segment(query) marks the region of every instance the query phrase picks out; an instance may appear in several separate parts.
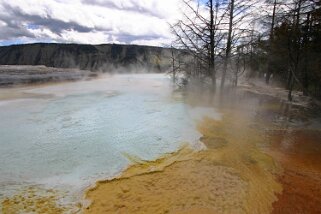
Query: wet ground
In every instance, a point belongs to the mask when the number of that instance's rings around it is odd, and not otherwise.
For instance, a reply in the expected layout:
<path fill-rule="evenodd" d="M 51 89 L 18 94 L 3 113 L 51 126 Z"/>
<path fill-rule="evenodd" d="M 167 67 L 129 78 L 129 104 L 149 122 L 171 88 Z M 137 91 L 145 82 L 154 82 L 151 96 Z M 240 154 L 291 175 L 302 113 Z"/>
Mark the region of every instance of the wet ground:
<path fill-rule="evenodd" d="M 257 93 L 257 90 L 248 89 L 244 90 L 241 86 L 239 92 L 230 92 L 238 97 L 230 98 L 220 98 L 220 102 L 214 102 L 217 109 L 230 109 L 234 112 L 245 115 L 251 121 L 250 125 L 260 132 L 262 144 L 257 144 L 261 151 L 271 156 L 277 164 L 281 166 L 282 173 L 277 173 L 277 181 L 282 185 L 282 189 L 281 193 L 277 193 L 277 200 L 273 202 L 273 206 L 272 213 L 321 213 L 321 113 L 321 107 L 307 102 L 305 97 L 301 103 L 298 97 L 297 103 L 289 103 L 280 97 L 267 93 Z"/>
<path fill-rule="evenodd" d="M 283 185 L 283 190 L 282 194 L 278 195 L 278 200 L 273 205 L 274 209 L 274 213 L 321 213 L 321 207 L 321 150 L 320 146 L 321 138 L 321 130 L 282 130 L 271 133 L 270 140 L 271 144 L 268 151 L 275 159 L 281 163 L 284 171 L 282 175 L 278 178 L 280 183 Z"/>
<path fill-rule="evenodd" d="M 307 105 L 294 105 L 274 96 L 253 92 L 241 89 L 212 97 L 204 92 L 184 91 L 182 97 L 180 93 L 173 93 L 173 97 L 194 106 L 211 106 L 218 110 L 224 117 L 219 121 L 208 118 L 204 118 L 199 124 L 198 130 L 203 134 L 201 140 L 206 146 L 208 150 L 196 152 L 187 152 L 183 148 L 169 158 L 160 159 L 160 163 L 149 162 L 132 167 L 127 170 L 118 178 L 108 181 L 98 182 L 95 188 L 89 190 L 85 196 L 93 203 L 85 208 L 85 213 L 232 213 L 321 213 L 321 145 L 320 114 L 318 107 Z"/>

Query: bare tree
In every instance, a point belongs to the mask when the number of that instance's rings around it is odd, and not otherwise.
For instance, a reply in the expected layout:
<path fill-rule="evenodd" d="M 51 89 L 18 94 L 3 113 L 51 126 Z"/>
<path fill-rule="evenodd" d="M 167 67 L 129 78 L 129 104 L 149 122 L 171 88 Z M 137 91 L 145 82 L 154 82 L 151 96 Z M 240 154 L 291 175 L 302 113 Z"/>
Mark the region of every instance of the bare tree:
<path fill-rule="evenodd" d="M 174 82 L 175 84 L 177 80 L 177 76 L 182 70 L 183 63 L 182 58 L 182 54 L 183 54 L 181 50 L 178 50 L 173 47 L 173 45 L 172 44 L 170 48 L 171 54 L 171 66 L 172 68 L 170 72 L 172 75 L 173 84 Z"/>
<path fill-rule="evenodd" d="M 179 47 L 189 51 L 190 54 L 194 56 L 195 61 L 198 65 L 200 72 L 200 76 L 205 77 L 211 77 L 213 88 L 216 88 L 216 66 L 215 61 L 218 51 L 219 53 L 218 47 L 223 38 L 222 30 L 220 27 L 227 10 L 221 10 L 221 1 L 217 0 L 208 0 L 206 4 L 197 4 L 193 1 L 184 0 L 184 4 L 188 12 L 183 13 L 184 19 L 171 26 L 173 32 L 176 36 L 176 43 L 179 44 Z"/>
<path fill-rule="evenodd" d="M 233 23 L 234 15 L 234 8 L 235 0 L 231 0 L 229 4 L 229 17 L 228 30 L 228 34 L 226 44 L 225 54 L 223 72 L 222 70 L 221 85 L 221 89 L 224 87 L 226 75 L 227 69 L 227 67 L 229 60 L 231 52 L 232 40 Z"/>
<path fill-rule="evenodd" d="M 277 0 L 273 0 L 273 9 L 271 21 L 269 41 L 269 49 L 271 48 L 273 41 L 274 37 L 274 33 L 275 23 L 276 16 L 277 2 L 278 4 Z M 271 51 L 269 51 L 268 62 L 267 67 L 268 65 L 266 76 L 266 84 L 269 84 L 270 78 L 272 73 L 271 62 Z"/>
<path fill-rule="evenodd" d="M 304 49 L 308 40 L 303 33 L 303 26 L 310 22 L 309 17 L 305 15 L 310 13 L 314 8 L 315 1 L 305 0 L 293 0 L 290 5 L 294 6 L 292 7 L 289 13 L 290 17 L 292 17 L 292 21 L 290 24 L 290 35 L 288 38 L 288 51 L 290 62 L 289 73 L 288 90 L 289 88 L 288 96 L 288 100 L 292 102 L 292 92 L 295 81 L 306 95 L 309 91 L 304 86 L 304 85 L 298 76 L 306 71 L 303 67 L 305 63 L 303 62 L 304 56 Z"/>
<path fill-rule="evenodd" d="M 235 87 L 238 85 L 238 80 L 240 76 L 244 74 L 246 67 L 246 60 L 245 45 L 241 45 L 237 47 L 237 50 L 233 57 L 234 61 L 234 63 L 233 63 L 235 68 L 233 70 L 232 68 L 233 77 L 232 82 Z"/>
<path fill-rule="evenodd" d="M 228 11 L 227 23 L 224 24 L 227 25 L 227 35 L 225 39 L 225 43 L 224 54 L 223 61 L 224 59 L 221 81 L 221 90 L 223 89 L 225 84 L 228 67 L 232 53 L 238 45 L 240 41 L 238 40 L 251 36 L 247 33 L 251 32 L 250 25 L 251 21 L 245 19 L 251 16 L 253 7 L 258 1 L 254 0 L 251 1 L 247 0 L 229 0 L 229 1 L 226 7 Z"/>
<path fill-rule="evenodd" d="M 276 0 L 273 0 L 273 6 L 274 10 L 278 12 L 278 8 L 282 8 L 281 13 L 273 12 L 276 21 L 273 24 L 273 18 L 271 27 L 269 30 L 269 38 L 267 41 L 268 46 L 267 51 L 268 65 L 266 78 L 266 82 L 269 83 L 269 77 L 272 72 L 281 77 L 281 80 L 285 82 L 286 88 L 288 91 L 288 99 L 292 102 L 292 92 L 295 87 L 302 90 L 304 95 L 309 95 L 309 82 L 312 78 L 308 77 L 313 73 L 317 73 L 316 68 L 311 66 L 313 64 L 318 65 L 317 60 L 313 59 L 318 53 L 315 48 L 317 44 L 318 38 L 311 32 L 318 32 L 319 24 L 314 24 L 312 16 L 316 11 L 320 10 L 320 5 L 319 1 L 311 0 L 277 0 L 277 9 L 275 9 L 276 4 Z M 317 20 L 315 23 L 320 23 Z"/>

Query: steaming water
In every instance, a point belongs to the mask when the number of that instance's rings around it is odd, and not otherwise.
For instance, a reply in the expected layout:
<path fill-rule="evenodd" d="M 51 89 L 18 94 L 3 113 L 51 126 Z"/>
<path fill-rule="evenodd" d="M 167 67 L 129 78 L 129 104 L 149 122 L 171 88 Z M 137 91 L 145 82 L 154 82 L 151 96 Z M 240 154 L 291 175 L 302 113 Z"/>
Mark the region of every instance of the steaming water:
<path fill-rule="evenodd" d="M 145 160 L 152 160 L 166 153 L 176 151 L 184 141 L 196 147 L 200 146 L 199 139 L 200 135 L 195 128 L 196 121 L 202 117 L 204 112 L 209 116 L 220 117 L 213 109 L 193 108 L 185 104 L 177 96 L 173 99 L 170 79 L 162 74 L 137 74 L 135 75 L 119 75 L 111 77 L 106 77 L 95 80 L 51 85 L 12 89 L 12 94 L 20 94 L 19 99 L 10 98 L 0 101 L 0 198 L 31 185 L 42 185 L 48 188 L 67 189 L 71 192 L 76 192 L 93 183 L 96 179 L 110 177 L 117 175 L 131 163 L 126 157 L 130 156 Z"/>

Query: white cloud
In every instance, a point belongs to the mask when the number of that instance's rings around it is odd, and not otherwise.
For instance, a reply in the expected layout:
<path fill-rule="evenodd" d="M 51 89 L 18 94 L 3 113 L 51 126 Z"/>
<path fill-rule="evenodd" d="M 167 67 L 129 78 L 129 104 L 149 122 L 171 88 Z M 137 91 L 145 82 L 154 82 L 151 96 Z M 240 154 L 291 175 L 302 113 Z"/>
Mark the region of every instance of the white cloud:
<path fill-rule="evenodd" d="M 162 45 L 166 43 L 170 43 L 172 38 L 168 24 L 179 18 L 180 14 L 179 6 L 181 0 L 44 0 L 16 0 L 12 1 L 0 0 L 0 44 L 9 41 L 19 40 L 35 42 L 46 41 L 72 42 L 93 44 L 102 43 L 120 43 L 154 45 Z"/>

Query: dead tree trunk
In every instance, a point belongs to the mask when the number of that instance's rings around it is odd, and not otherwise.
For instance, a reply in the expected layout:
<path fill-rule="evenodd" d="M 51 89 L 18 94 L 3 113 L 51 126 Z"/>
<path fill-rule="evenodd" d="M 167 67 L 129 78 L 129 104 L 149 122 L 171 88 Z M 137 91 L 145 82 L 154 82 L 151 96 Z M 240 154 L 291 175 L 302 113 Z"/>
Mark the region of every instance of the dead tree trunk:
<path fill-rule="evenodd" d="M 172 66 L 172 79 L 174 84 L 176 81 L 176 71 L 175 60 L 175 56 L 174 49 L 175 48 L 171 47 L 171 52 Z"/>
<path fill-rule="evenodd" d="M 303 39 L 304 51 L 304 58 L 303 75 L 303 95 L 307 96 L 308 95 L 309 79 L 308 69 L 309 65 L 309 61 L 310 59 L 308 55 L 308 50 L 307 52 L 309 39 L 308 37 L 310 32 L 310 13 L 307 13 L 307 17 L 306 22 L 304 35 Z"/>
<path fill-rule="evenodd" d="M 271 51 L 274 38 L 274 33 L 275 17 L 277 2 L 277 0 L 274 0 L 273 9 L 272 17 L 272 21 L 270 30 L 269 47 L 269 51 L 268 62 L 267 67 L 268 65 L 266 76 L 266 84 L 269 84 L 271 75 L 272 73 L 271 56 L 272 56 Z"/>
<path fill-rule="evenodd" d="M 292 93 L 294 82 L 294 78 L 298 79 L 296 77 L 296 75 L 298 70 L 300 58 L 300 28 L 299 30 L 300 18 L 301 12 L 302 0 L 299 0 L 296 6 L 294 17 L 293 22 L 294 20 L 293 26 L 294 24 L 294 29 L 292 29 L 292 33 L 293 35 L 292 37 L 293 43 L 292 47 L 293 45 L 294 50 L 291 50 L 291 47 L 289 47 L 289 51 L 290 57 L 292 64 L 291 69 L 290 67 L 291 72 L 290 87 L 289 86 L 288 99 L 290 101 L 292 101 Z"/>
<path fill-rule="evenodd" d="M 225 53 L 225 57 L 224 62 L 222 75 L 221 84 L 221 91 L 224 87 L 225 81 L 227 69 L 228 64 L 230 56 L 231 51 L 232 39 L 233 22 L 234 14 L 234 6 L 235 0 L 231 0 L 229 7 L 230 7 L 229 14 L 229 22 L 228 35 L 226 47 Z"/>
<path fill-rule="evenodd" d="M 215 57 L 214 53 L 215 45 L 214 28 L 214 17 L 213 4 L 213 0 L 211 0 L 209 1 L 210 7 L 210 60 L 209 67 L 212 80 L 213 89 L 217 88 L 216 87 L 216 78 L 215 61 Z"/>

